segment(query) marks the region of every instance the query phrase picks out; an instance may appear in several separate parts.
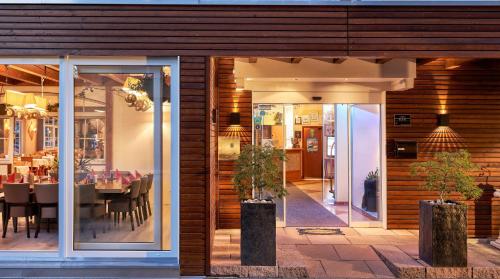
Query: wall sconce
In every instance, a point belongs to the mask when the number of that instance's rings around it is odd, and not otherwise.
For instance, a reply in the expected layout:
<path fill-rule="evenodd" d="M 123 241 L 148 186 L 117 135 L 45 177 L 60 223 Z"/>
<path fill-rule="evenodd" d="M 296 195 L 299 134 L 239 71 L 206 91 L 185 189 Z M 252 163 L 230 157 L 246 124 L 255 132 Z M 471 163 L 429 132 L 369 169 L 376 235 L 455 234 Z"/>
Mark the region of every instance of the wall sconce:
<path fill-rule="evenodd" d="M 238 112 L 234 112 L 230 114 L 230 125 L 240 125 L 240 113 Z"/>
<path fill-rule="evenodd" d="M 449 126 L 449 114 L 438 114 L 437 117 L 437 126 Z"/>

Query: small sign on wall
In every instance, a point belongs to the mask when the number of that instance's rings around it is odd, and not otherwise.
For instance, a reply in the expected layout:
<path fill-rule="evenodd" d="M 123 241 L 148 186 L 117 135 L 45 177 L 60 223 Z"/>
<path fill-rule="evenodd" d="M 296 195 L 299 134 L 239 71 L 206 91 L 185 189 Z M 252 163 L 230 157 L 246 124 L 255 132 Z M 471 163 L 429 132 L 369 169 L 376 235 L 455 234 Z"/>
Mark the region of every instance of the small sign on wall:
<path fill-rule="evenodd" d="M 394 126 L 405 127 L 411 126 L 411 115 L 409 114 L 394 114 Z"/>

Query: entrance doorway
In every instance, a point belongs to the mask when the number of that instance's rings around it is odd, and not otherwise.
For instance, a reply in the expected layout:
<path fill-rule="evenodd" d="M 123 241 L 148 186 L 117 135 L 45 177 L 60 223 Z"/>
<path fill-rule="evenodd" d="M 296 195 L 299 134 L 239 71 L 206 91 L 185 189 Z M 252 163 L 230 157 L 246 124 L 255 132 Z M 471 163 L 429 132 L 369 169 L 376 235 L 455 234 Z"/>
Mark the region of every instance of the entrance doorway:
<path fill-rule="evenodd" d="M 283 149 L 288 157 L 283 167 L 284 182 L 289 194 L 283 199 L 277 201 L 278 224 L 282 226 L 301 227 L 335 227 L 352 225 L 363 226 L 380 226 L 381 199 L 380 166 L 381 137 L 380 104 L 315 104 L 311 103 L 295 104 L 264 104 L 258 103 L 253 105 L 253 140 L 255 145 L 263 145 Z"/>

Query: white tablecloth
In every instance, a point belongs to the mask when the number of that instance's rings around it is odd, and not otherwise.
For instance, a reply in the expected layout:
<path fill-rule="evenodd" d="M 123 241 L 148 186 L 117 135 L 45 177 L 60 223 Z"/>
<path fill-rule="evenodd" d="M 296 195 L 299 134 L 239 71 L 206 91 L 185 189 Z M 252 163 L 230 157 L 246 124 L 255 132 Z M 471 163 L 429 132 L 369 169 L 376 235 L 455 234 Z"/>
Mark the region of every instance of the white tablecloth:
<path fill-rule="evenodd" d="M 32 164 L 33 167 L 48 166 L 50 165 L 50 161 L 47 159 L 43 159 L 43 158 L 41 159 L 33 159 Z"/>
<path fill-rule="evenodd" d="M 29 166 L 15 166 L 14 168 L 16 169 L 16 173 L 18 173 L 22 175 L 29 174 Z"/>

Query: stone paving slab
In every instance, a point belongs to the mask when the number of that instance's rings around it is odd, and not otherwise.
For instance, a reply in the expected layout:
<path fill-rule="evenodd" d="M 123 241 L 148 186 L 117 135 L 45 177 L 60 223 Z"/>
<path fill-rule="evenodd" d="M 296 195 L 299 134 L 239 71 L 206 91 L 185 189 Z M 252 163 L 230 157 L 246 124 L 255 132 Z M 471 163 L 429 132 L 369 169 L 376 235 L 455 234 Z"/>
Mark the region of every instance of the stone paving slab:
<path fill-rule="evenodd" d="M 398 248 L 394 246 L 390 245 L 372 245 L 375 251 L 385 263 L 390 270 L 399 278 L 425 278 L 426 271 L 425 267 L 402 251 Z"/>

